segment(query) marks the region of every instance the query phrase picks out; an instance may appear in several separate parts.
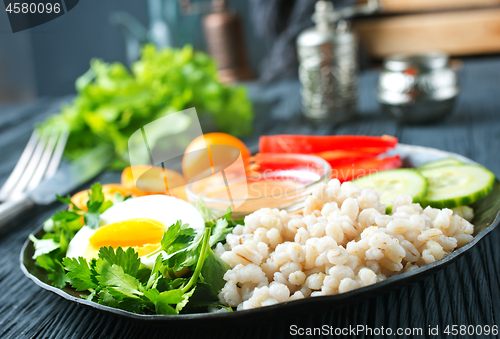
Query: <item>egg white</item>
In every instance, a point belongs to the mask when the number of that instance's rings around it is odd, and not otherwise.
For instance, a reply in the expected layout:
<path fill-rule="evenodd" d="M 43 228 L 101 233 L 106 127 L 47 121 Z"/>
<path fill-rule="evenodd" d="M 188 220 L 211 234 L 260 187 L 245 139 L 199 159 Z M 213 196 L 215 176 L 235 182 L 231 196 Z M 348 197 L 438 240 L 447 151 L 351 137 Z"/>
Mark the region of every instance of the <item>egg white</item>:
<path fill-rule="evenodd" d="M 101 226 L 136 218 L 146 218 L 155 220 L 161 222 L 167 228 L 179 220 L 184 224 L 188 224 L 192 228 L 199 234 L 203 232 L 205 224 L 203 217 L 197 209 L 186 201 L 169 196 L 163 195 L 150 195 L 127 200 L 121 203 L 114 205 L 101 214 Z M 97 230 L 84 225 L 70 241 L 66 257 L 75 257 L 84 256 L 85 251 L 90 245 L 89 239 Z M 140 257 L 141 262 L 148 267 L 153 267 L 156 258 L 161 252 L 150 257 L 147 255 Z"/>

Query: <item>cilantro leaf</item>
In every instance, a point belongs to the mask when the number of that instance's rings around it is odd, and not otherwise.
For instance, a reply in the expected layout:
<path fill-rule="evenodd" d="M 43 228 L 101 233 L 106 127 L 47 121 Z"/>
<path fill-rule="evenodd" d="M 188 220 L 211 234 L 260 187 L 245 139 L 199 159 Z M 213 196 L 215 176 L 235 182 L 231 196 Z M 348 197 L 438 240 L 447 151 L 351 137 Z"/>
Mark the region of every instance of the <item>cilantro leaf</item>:
<path fill-rule="evenodd" d="M 111 246 L 107 247 L 101 247 L 99 250 L 98 257 L 106 261 L 111 265 L 115 264 L 121 267 L 124 271 L 124 273 L 136 277 L 141 263 L 141 262 L 136 251 L 130 247 L 125 251 L 120 247 L 115 250 Z"/>
<path fill-rule="evenodd" d="M 96 272 L 92 269 L 87 262 L 83 257 L 75 258 L 69 258 L 67 257 L 63 259 L 64 268 L 68 271 L 67 276 L 71 285 L 78 291 L 82 291 L 92 289 L 96 289 L 98 286 L 98 282 L 95 276 Z M 95 266 L 95 259 L 94 261 L 93 261 Z"/>

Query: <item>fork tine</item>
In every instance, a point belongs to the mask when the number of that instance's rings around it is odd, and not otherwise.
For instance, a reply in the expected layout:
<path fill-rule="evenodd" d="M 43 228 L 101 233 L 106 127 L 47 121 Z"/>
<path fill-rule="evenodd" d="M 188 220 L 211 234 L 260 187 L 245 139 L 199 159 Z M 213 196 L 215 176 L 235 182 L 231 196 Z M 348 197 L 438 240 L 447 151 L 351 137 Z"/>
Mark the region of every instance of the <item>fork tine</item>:
<path fill-rule="evenodd" d="M 49 131 L 47 130 L 43 130 L 34 151 L 28 164 L 25 169 L 23 174 L 18 182 L 9 194 L 9 198 L 14 197 L 22 193 L 28 184 L 36 170 L 38 166 L 44 150 L 47 143 Z"/>
<path fill-rule="evenodd" d="M 5 201 L 8 197 L 14 187 L 21 177 L 29 161 L 38 142 L 40 136 L 37 130 L 34 130 L 22 154 L 15 167 L 6 181 L 0 190 L 0 201 Z"/>
<path fill-rule="evenodd" d="M 60 134 L 59 131 L 53 131 L 50 136 L 41 157 L 39 162 L 31 179 L 26 187 L 26 190 L 29 191 L 35 188 L 39 184 L 43 177 L 45 173 L 50 161 L 58 139 Z"/>
<path fill-rule="evenodd" d="M 59 166 L 65 147 L 69 134 L 68 130 L 64 129 L 61 133 L 58 140 L 57 145 L 49 164 L 47 169 L 45 173 L 45 178 L 47 179 L 52 177 L 56 172 Z"/>

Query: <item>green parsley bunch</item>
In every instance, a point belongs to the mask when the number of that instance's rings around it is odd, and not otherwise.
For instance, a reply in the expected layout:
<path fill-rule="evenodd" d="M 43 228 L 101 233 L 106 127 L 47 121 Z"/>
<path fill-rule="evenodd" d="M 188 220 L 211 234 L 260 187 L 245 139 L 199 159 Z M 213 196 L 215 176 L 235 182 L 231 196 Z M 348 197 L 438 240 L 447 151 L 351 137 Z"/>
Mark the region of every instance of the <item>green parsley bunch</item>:
<path fill-rule="evenodd" d="M 249 134 L 252 128 L 253 112 L 245 87 L 222 84 L 218 79 L 216 63 L 210 56 L 202 52 L 195 51 L 188 45 L 181 49 L 166 48 L 159 49 L 150 44 L 143 47 L 141 59 L 134 63 L 129 71 L 122 63 L 107 63 L 99 59 L 92 59 L 89 70 L 76 81 L 77 96 L 71 104 L 62 106 L 60 113 L 53 116 L 43 123 L 42 127 L 69 128 L 70 134 L 64 154 L 70 159 L 76 159 L 102 144 L 112 145 L 116 156 L 110 167 L 121 170 L 128 165 L 128 138 L 139 128 L 170 113 L 177 112 L 194 106 L 200 116 L 200 120 L 215 125 L 210 127 L 239 137 Z"/>
<path fill-rule="evenodd" d="M 163 236 L 159 249 L 149 256 L 159 253 L 152 269 L 142 264 L 137 252 L 131 246 L 125 250 L 121 248 L 103 247 L 99 249 L 98 257 L 87 260 L 83 257 L 69 258 L 65 256 L 69 242 L 82 225 L 80 219 L 82 213 L 69 199 L 58 197 L 62 201 L 70 204 L 70 210 L 58 212 L 44 224 L 44 228 L 47 233 L 40 240 L 30 236 L 35 246 L 35 258 L 39 266 L 47 270 L 53 285 L 62 289 L 68 283 L 78 291 L 83 291 L 82 297 L 100 304 L 142 314 L 159 314 L 170 315 L 193 312 L 204 312 L 210 307 L 222 308 L 218 300 L 218 294 L 226 282 L 223 277 L 229 266 L 211 251 L 218 242 L 225 241 L 225 237 L 239 222 L 230 219 L 231 213 L 230 209 L 218 220 L 201 201 L 197 206 L 206 221 L 203 234 L 196 234 L 195 230 L 179 221 L 169 227 Z M 88 211 L 84 213 L 85 225 L 94 228 L 99 227 L 101 213 L 111 206 L 113 202 L 105 201 L 101 184 L 94 184 L 89 192 Z M 114 202 L 120 202 L 129 197 L 117 197 Z"/>

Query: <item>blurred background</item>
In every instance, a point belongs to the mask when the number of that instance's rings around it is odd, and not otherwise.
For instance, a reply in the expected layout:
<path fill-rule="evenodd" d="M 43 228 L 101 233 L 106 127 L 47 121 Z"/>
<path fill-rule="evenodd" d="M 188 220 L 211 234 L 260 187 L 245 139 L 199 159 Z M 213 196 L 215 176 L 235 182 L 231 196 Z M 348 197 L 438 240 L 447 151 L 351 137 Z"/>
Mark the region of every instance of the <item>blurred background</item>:
<path fill-rule="evenodd" d="M 88 0 L 80 2 L 74 10 L 50 22 L 13 35 L 5 11 L 0 16 L 0 103 L 23 102 L 46 96 L 57 96 L 75 93 L 75 79 L 88 70 L 91 58 L 101 58 L 108 62 L 118 61 L 127 65 L 138 57 L 138 45 L 148 40 L 160 45 L 180 47 L 190 43 L 197 50 L 208 51 L 207 36 L 204 32 L 204 20 L 218 2 L 190 0 L 108 1 Z M 416 53 L 431 50 L 439 50 L 449 53 L 452 58 L 489 55 L 500 53 L 500 0 L 379 0 L 383 8 L 376 13 L 353 19 L 352 25 L 360 40 L 360 68 L 379 67 L 383 57 L 396 53 Z M 242 24 L 242 35 L 244 39 L 241 49 L 248 67 L 244 80 L 253 79 L 268 82 L 297 77 L 296 39 L 300 32 L 313 25 L 311 18 L 316 0 L 226 0 L 227 8 L 236 13 Z M 335 1 L 335 9 L 354 5 L 356 0 Z"/>

